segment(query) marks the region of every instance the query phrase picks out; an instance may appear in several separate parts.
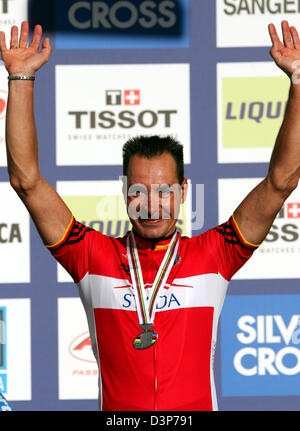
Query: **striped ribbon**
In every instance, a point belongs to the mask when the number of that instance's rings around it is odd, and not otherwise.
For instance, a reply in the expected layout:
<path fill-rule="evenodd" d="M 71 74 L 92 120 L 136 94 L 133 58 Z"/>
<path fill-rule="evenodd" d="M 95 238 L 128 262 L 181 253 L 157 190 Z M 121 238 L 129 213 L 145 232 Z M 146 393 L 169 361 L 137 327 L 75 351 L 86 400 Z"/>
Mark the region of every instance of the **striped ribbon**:
<path fill-rule="evenodd" d="M 166 282 L 175 260 L 179 244 L 177 232 L 174 233 L 157 273 L 152 286 L 152 295 L 147 299 L 146 289 L 145 291 L 141 267 L 135 240 L 132 230 L 127 237 L 127 253 L 132 283 L 135 294 L 135 298 L 140 325 L 154 323 L 154 317 L 156 309 L 156 305 L 160 288 L 163 287 Z"/>

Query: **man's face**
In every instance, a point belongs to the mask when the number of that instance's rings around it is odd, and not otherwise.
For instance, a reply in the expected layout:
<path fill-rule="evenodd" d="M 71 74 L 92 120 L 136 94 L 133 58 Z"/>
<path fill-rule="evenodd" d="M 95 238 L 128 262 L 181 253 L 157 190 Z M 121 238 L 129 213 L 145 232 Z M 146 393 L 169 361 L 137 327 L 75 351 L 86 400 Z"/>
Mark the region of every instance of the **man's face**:
<path fill-rule="evenodd" d="M 137 154 L 131 157 L 128 168 L 127 189 L 127 211 L 133 227 L 137 233 L 146 238 L 150 239 L 163 237 L 172 234 L 175 229 L 180 206 L 184 199 L 187 183 L 186 178 L 181 186 L 178 185 L 178 180 L 176 163 L 173 157 L 170 153 L 166 152 L 162 154 L 151 158 L 147 158 Z"/>

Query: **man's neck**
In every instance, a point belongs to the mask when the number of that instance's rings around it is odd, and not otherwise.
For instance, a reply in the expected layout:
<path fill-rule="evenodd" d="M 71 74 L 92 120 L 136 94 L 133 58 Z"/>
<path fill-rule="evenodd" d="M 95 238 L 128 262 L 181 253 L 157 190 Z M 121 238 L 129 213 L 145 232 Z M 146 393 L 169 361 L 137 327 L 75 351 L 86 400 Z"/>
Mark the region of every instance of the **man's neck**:
<path fill-rule="evenodd" d="M 156 246 L 159 242 L 165 241 L 172 238 L 176 230 L 176 229 L 169 235 L 164 236 L 156 238 L 148 238 L 143 236 L 135 231 L 135 229 L 133 229 L 133 231 L 134 235 L 141 239 L 150 243 L 151 243 L 151 249 L 154 250 Z"/>

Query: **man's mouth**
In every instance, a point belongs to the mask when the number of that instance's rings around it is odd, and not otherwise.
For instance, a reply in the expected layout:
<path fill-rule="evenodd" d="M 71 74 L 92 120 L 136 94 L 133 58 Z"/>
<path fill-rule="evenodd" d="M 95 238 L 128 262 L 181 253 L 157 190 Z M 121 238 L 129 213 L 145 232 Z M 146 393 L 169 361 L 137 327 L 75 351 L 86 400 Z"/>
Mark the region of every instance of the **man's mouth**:
<path fill-rule="evenodd" d="M 139 221 L 144 224 L 153 225 L 157 224 L 163 220 L 160 218 L 150 218 L 148 219 L 140 219 Z"/>

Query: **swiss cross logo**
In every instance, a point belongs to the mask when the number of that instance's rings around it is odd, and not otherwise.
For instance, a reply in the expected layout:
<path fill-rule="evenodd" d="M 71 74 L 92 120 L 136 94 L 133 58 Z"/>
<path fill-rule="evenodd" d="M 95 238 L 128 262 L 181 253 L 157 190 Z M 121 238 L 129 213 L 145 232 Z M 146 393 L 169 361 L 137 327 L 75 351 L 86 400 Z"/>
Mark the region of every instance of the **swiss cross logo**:
<path fill-rule="evenodd" d="M 106 90 L 106 104 L 109 105 L 139 105 L 140 103 L 140 90 L 134 89 L 128 89 L 124 90 Z"/>
<path fill-rule="evenodd" d="M 140 90 L 124 90 L 124 104 L 127 105 L 139 105 L 140 103 Z"/>
<path fill-rule="evenodd" d="M 287 208 L 286 206 L 287 212 L 287 217 L 290 218 L 300 218 L 300 203 L 287 203 Z"/>

